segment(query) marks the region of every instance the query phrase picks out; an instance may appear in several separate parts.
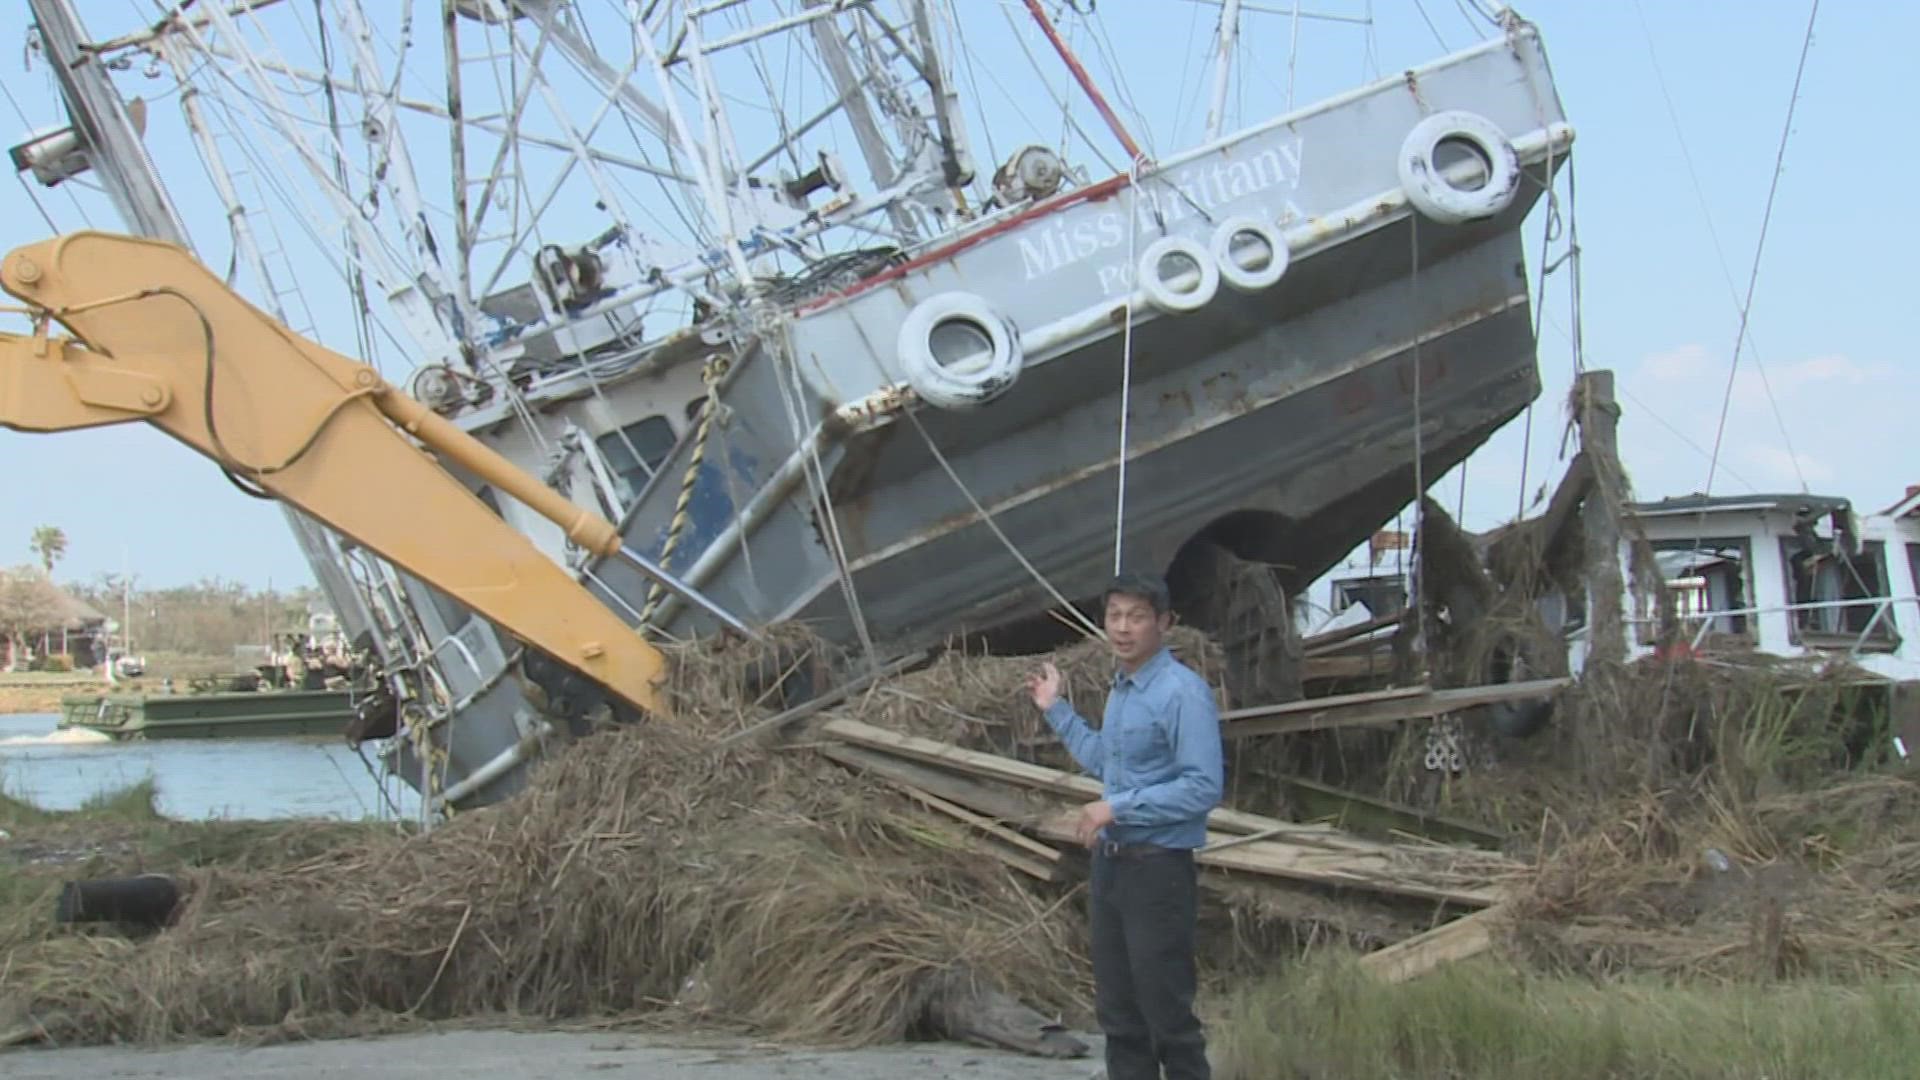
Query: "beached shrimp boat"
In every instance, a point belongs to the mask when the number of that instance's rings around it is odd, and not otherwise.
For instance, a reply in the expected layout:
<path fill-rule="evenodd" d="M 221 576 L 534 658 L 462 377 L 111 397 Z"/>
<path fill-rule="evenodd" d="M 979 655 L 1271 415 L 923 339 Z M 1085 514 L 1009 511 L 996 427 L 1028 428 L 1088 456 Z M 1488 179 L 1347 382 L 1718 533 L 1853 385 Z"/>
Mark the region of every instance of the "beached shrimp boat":
<path fill-rule="evenodd" d="M 1221 552 L 1282 567 L 1283 588 L 1302 589 L 1536 397 L 1539 387 L 1520 228 L 1572 146 L 1536 28 L 1503 8 L 1480 44 L 1230 129 L 1228 71 L 1260 63 L 1281 29 L 1221 3 L 1207 129 L 1194 146 L 1156 155 L 1142 148 L 1070 48 L 1055 16 L 1099 33 L 1126 16 L 1037 2 L 1012 7 L 993 67 L 1011 79 L 1018 44 L 1074 133 L 1021 124 L 966 98 L 991 7 L 926 0 L 447 1 L 434 18 L 359 3 L 198 5 L 113 39 L 90 38 L 59 0 L 30 0 L 74 123 L 15 148 L 16 165 L 49 182 L 91 166 L 133 230 L 195 246 L 297 331 L 349 324 L 368 348 L 401 341 L 412 393 L 572 499 L 617 521 L 628 541 L 710 601 L 691 605 L 624 565 L 588 558 L 543 518 L 483 487 L 476 492 L 634 626 L 675 637 L 715 632 L 719 610 L 749 626 L 802 619 L 834 639 L 892 654 L 1031 619 L 1094 595 L 1117 561 L 1167 572 L 1192 608 Z M 393 699 L 392 762 L 436 804 L 490 802 L 516 789 L 538 740 L 594 698 L 459 605 L 289 511 L 317 577 Z M 159 156 L 148 107 L 145 151 L 116 84 L 140 70 L 177 86 L 197 161 Z M 335 321 L 306 301 L 294 228 L 323 248 L 351 293 Z M 190 228 L 179 197 L 206 170 L 213 224 Z M 972 134 L 983 129 L 1014 150 L 989 175 L 975 168 Z M 857 148 L 866 176 L 857 179 L 836 148 Z"/>

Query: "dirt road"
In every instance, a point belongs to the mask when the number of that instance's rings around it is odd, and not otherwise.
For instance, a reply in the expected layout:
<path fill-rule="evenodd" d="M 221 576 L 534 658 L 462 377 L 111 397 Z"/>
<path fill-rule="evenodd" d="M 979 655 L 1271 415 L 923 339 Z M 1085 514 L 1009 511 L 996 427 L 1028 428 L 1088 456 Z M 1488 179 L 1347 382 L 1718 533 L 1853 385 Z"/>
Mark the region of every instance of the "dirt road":
<path fill-rule="evenodd" d="M 1075 1060 L 1045 1060 L 950 1044 L 916 1044 L 851 1051 L 809 1051 L 720 1039 L 692 1041 L 613 1033 L 584 1034 L 461 1031 L 364 1039 L 333 1040 L 245 1049 L 222 1045 L 195 1045 L 152 1050 L 110 1047 L 0 1051 L 0 1074 L 15 1080 L 136 1080 L 154 1077 L 192 1077 L 198 1080 L 349 1080 L 425 1080 L 430 1077 L 512 1077 L 530 1080 L 616 1075 L 682 1077 L 688 1080 L 1029 1080 L 1085 1080 L 1100 1071 L 1098 1040 L 1092 1038 L 1093 1056 Z"/>

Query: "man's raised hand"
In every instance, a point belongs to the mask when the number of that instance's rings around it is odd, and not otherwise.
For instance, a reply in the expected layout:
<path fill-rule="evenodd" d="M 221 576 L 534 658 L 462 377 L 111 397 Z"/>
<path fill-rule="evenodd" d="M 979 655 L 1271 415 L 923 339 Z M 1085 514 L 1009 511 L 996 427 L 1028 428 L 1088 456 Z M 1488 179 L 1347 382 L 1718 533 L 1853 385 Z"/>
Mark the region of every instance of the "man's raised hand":
<path fill-rule="evenodd" d="M 1051 661 L 1042 664 L 1039 670 L 1030 674 L 1027 679 L 1027 688 L 1036 707 L 1044 711 L 1058 701 L 1062 682 L 1061 674 Z"/>

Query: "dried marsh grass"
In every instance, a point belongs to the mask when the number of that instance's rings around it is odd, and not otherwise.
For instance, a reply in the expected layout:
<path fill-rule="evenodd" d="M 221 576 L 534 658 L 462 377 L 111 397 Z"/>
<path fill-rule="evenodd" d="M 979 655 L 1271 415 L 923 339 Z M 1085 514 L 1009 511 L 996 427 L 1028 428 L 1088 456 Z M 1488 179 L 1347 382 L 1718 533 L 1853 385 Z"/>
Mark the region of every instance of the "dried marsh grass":
<path fill-rule="evenodd" d="M 791 669 L 817 644 L 789 635 L 755 656 L 684 650 L 674 656 L 674 720 L 595 733 L 539 767 L 530 790 L 499 806 L 458 816 L 425 836 L 378 835 L 279 868 L 190 872 L 190 897 L 172 929 L 138 945 L 103 934 L 52 933 L 11 948 L 0 1007 L 39 1018 L 55 1041 L 158 1040 L 235 1034 L 377 1029 L 400 1021 L 508 1014 L 549 1019 L 660 1013 L 807 1042 L 858 1043 L 905 1038 L 936 986 L 979 976 L 1043 1011 L 1079 1011 L 1086 997 L 1077 904 L 1020 888 L 961 831 L 857 785 L 824 759 L 742 746 L 716 752 L 713 737 L 770 710 L 768 674 Z"/>

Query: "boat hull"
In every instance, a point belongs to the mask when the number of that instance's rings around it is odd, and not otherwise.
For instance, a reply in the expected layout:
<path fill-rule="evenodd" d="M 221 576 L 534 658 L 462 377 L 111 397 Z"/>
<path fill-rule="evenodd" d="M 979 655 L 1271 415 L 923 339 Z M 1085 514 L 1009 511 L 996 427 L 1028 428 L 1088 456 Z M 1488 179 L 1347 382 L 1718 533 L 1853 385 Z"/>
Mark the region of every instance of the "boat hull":
<path fill-rule="evenodd" d="M 624 539 L 751 624 L 801 620 L 832 640 L 898 652 L 1037 616 L 1059 601 L 1094 598 L 1117 564 L 1174 574 L 1203 541 L 1286 568 L 1290 589 L 1306 586 L 1533 401 L 1540 391 L 1520 229 L 1572 143 L 1536 39 L 1523 31 L 1156 165 L 989 219 L 839 293 L 798 300 L 768 318 L 714 323 L 713 358 L 726 360 L 717 418 L 686 433 L 618 521 Z M 522 783 L 522 744 L 544 726 L 519 681 L 501 677 L 514 651 L 504 636 L 447 624 L 463 663 L 443 665 L 459 717 L 437 737 L 449 764 L 429 782 L 488 803 Z M 1519 170 L 1497 211 L 1447 223 L 1419 207 L 1397 173 L 1408 139 L 1428 118 L 1456 109 L 1481 117 L 1509 140 Z M 1243 292 L 1223 286 L 1192 311 L 1157 310 L 1135 291 L 1139 250 L 1163 238 L 1207 247 L 1226 222 L 1252 219 L 1285 233 L 1291 264 L 1277 283 Z M 1021 344 L 1018 377 L 975 400 L 940 402 L 924 392 L 906 360 L 906 332 L 923 306 L 958 292 L 977 302 Z M 587 560 L 583 580 L 611 609 L 684 638 L 719 630 L 621 561 Z M 555 405 L 551 417 L 595 432 L 593 399 Z M 402 776 L 432 775 L 401 745 L 395 759 Z M 593 393 L 621 411 L 627 390 L 612 385 Z M 529 530 L 564 558 L 557 529 Z M 1123 412 L 1126 418 L 1124 503 L 1119 474 Z M 534 469 L 530 450 L 501 449 Z"/>

